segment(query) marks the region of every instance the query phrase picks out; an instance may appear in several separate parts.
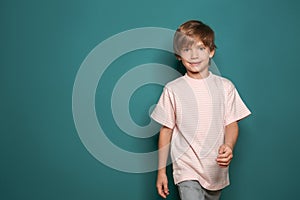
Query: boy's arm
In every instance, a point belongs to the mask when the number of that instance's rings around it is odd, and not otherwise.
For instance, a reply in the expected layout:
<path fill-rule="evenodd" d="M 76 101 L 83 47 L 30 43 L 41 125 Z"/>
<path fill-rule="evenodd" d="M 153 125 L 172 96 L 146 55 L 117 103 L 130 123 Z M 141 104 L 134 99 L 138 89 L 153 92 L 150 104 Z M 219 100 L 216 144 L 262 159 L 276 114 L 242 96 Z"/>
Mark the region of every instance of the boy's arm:
<path fill-rule="evenodd" d="M 225 141 L 223 145 L 219 148 L 219 154 L 216 160 L 220 167 L 228 167 L 233 157 L 233 150 L 235 145 L 238 138 L 238 122 L 233 122 L 225 127 Z"/>
<path fill-rule="evenodd" d="M 166 173 L 166 166 L 170 147 L 169 147 L 172 135 L 173 130 L 165 126 L 163 126 L 160 130 L 158 145 L 158 150 L 159 148 L 158 155 L 158 168 L 157 181 L 156 185 L 158 192 L 161 197 L 166 198 L 169 193 L 168 186 L 168 181 Z"/>

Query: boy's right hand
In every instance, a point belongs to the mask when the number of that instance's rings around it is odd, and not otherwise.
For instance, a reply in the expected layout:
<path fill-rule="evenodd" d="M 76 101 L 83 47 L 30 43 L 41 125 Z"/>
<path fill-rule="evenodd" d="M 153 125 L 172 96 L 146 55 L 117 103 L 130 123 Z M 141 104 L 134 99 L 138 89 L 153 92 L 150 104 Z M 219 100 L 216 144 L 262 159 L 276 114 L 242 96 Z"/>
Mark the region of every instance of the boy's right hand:
<path fill-rule="evenodd" d="M 167 195 L 169 195 L 168 182 L 168 181 L 166 173 L 162 173 L 158 172 L 157 178 L 157 182 L 156 184 L 157 190 L 160 196 L 164 198 L 167 198 Z"/>

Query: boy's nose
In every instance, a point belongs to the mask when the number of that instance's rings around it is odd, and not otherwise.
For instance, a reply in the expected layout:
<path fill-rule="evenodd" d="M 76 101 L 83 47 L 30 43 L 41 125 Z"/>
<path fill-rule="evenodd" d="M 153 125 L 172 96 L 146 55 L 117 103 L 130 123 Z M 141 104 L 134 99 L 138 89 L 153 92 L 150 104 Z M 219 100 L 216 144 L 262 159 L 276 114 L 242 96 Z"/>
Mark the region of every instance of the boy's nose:
<path fill-rule="evenodd" d="M 199 57 L 198 52 L 196 48 L 192 48 L 191 53 L 191 59 L 198 59 L 198 55 Z"/>

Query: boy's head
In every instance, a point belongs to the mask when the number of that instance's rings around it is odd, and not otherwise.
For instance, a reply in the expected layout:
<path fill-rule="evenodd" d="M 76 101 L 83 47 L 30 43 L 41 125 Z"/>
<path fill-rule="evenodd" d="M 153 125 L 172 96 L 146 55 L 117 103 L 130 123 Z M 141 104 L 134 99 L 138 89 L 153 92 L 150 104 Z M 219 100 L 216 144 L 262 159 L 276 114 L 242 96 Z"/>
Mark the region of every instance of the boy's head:
<path fill-rule="evenodd" d="M 174 36 L 173 46 L 175 54 L 178 60 L 181 60 L 187 71 L 188 75 L 196 77 L 204 77 L 208 75 L 208 70 L 210 63 L 210 61 L 213 56 L 215 52 L 216 47 L 214 41 L 214 31 L 210 27 L 199 21 L 192 20 L 186 22 L 179 27 L 176 32 Z"/>
<path fill-rule="evenodd" d="M 177 29 L 175 34 L 174 37 L 173 46 L 176 57 L 180 59 L 181 57 L 181 52 L 183 49 L 191 46 L 198 42 L 202 42 L 205 47 L 209 49 L 210 52 L 214 52 L 216 48 L 214 41 L 215 35 L 214 37 L 214 32 L 209 26 L 205 24 L 200 21 L 195 20 L 191 20 L 184 23 Z"/>

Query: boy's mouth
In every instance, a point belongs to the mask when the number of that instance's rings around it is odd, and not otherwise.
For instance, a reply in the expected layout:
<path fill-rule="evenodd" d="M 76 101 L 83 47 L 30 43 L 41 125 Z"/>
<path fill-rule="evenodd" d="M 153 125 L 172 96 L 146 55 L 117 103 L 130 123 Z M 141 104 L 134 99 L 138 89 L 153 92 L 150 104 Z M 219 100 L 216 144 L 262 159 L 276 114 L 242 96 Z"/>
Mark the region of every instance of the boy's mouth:
<path fill-rule="evenodd" d="M 189 64 L 193 67 L 195 67 L 201 64 L 201 60 L 200 62 L 189 62 Z"/>

